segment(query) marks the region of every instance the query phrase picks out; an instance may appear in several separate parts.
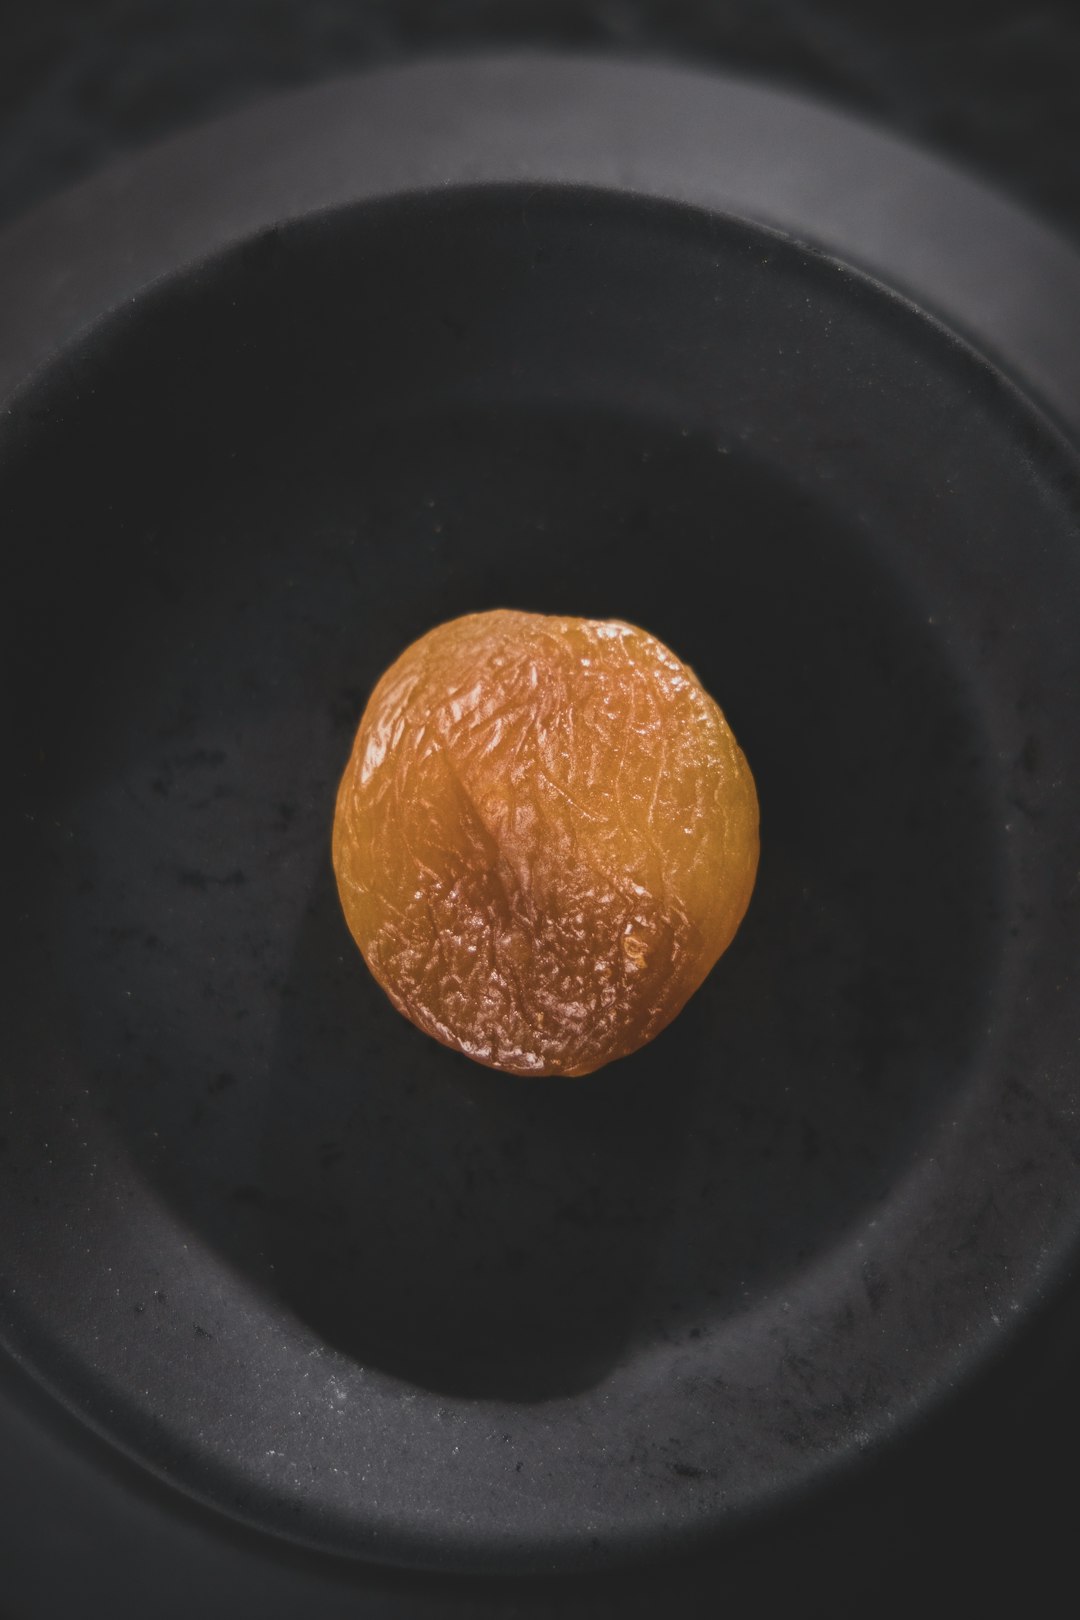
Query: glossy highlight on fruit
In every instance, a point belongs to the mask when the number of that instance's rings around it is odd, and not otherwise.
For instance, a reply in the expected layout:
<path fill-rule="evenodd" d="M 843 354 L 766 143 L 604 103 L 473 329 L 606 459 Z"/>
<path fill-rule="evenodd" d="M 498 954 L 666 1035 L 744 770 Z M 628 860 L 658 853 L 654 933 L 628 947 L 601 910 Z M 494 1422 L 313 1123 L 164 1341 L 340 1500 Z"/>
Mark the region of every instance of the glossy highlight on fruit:
<path fill-rule="evenodd" d="M 365 709 L 338 792 L 332 853 L 344 914 L 369 967 L 395 1006 L 425 1032 L 483 1064 L 515 1074 L 582 1076 L 641 1047 L 673 1020 L 731 941 L 749 904 L 758 862 L 758 805 L 751 771 L 720 709 L 687 666 L 653 636 L 626 623 L 497 610 L 469 615 L 438 626 L 408 647 L 379 681 Z"/>

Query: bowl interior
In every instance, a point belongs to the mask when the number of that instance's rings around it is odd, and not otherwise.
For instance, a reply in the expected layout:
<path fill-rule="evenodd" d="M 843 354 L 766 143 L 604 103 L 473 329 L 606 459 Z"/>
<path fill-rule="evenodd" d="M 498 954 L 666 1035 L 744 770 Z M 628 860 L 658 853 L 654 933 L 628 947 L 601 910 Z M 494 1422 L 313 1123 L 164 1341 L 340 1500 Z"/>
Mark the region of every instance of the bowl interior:
<path fill-rule="evenodd" d="M 172 280 L 92 332 L 24 395 L 3 428 L 4 622 L 9 1014 L 0 1092 L 7 1342 L 67 1400 L 126 1449 L 218 1506 L 319 1545 L 434 1566 L 566 1562 L 709 1530 L 854 1453 L 935 1393 L 986 1335 L 1052 1222 L 1021 1166 L 1056 1175 L 1046 1106 L 1027 1105 L 1032 1073 L 1058 1074 L 1072 1034 L 1045 977 L 1073 951 L 1062 899 L 1077 762 L 1060 720 L 1080 688 L 1065 612 L 1078 601 L 1070 468 L 1004 384 L 927 320 L 853 274 L 742 223 L 596 193 L 492 187 L 421 196 L 290 224 Z M 647 626 L 690 662 L 727 713 L 756 773 L 764 823 L 759 887 L 737 942 L 684 1013 L 650 1048 L 585 1081 L 522 1081 L 490 1074 L 428 1041 L 395 1014 L 369 978 L 340 917 L 328 853 L 334 793 L 367 692 L 404 644 L 441 619 L 494 605 L 627 619 Z M 1005 1168 L 997 1132 L 1015 1084 Z"/>

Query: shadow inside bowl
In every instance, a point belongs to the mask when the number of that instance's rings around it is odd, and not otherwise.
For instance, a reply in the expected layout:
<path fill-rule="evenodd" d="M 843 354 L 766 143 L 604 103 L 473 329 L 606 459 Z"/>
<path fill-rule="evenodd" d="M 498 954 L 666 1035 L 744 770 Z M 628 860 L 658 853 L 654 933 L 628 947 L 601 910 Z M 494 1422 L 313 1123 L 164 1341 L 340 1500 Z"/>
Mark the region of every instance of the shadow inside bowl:
<path fill-rule="evenodd" d="M 260 1206 L 264 1239 L 282 1297 L 331 1345 L 352 1358 L 446 1393 L 530 1400 L 571 1393 L 601 1380 L 631 1339 L 653 1238 L 673 1200 L 681 1136 L 692 1094 L 671 1069 L 678 1052 L 666 1043 L 588 1080 L 524 1080 L 487 1071 L 422 1036 L 392 1011 L 368 975 L 344 925 L 329 863 L 323 865 L 298 941 L 270 1081 L 260 1186 L 238 1195 Z"/>

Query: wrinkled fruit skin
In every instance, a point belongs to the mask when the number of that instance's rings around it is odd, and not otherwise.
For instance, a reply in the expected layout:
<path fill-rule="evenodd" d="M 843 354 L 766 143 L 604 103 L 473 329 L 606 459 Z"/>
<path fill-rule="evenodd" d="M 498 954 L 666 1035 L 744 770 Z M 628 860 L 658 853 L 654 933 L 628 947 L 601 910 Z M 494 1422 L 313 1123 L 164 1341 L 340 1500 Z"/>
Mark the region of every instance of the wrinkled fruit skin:
<path fill-rule="evenodd" d="M 395 1006 L 425 1032 L 483 1064 L 515 1074 L 582 1076 L 641 1047 L 674 1018 L 732 940 L 750 900 L 759 854 L 757 797 L 751 772 L 720 710 L 687 667 L 653 636 L 623 623 L 494 610 L 443 623 L 407 648 L 378 683 L 363 715 L 338 794 L 332 853 L 345 917 L 367 963 Z"/>

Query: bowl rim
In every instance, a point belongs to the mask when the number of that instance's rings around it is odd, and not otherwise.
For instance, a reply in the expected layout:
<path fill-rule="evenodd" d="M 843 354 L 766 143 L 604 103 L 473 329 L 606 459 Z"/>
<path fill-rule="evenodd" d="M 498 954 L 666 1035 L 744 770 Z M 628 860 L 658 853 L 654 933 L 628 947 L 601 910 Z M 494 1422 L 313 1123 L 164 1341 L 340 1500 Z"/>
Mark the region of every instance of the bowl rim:
<path fill-rule="evenodd" d="M 0 355 L 0 402 L 85 329 L 162 278 L 281 222 L 349 203 L 464 183 L 559 182 L 682 202 L 765 226 L 842 260 L 908 297 L 995 360 L 1066 430 L 1080 431 L 1080 346 L 1062 341 L 1061 312 L 1080 309 L 1080 253 L 1031 214 L 949 162 L 814 100 L 730 75 L 637 61 L 538 53 L 437 59 L 366 72 L 275 96 L 160 142 L 45 202 L 0 232 L 0 283 L 6 340 Z"/>
<path fill-rule="evenodd" d="M 783 223 L 734 205 L 722 176 L 679 171 L 678 152 L 694 119 L 713 130 L 727 91 L 724 80 L 677 70 L 536 59 L 417 65 L 292 94 L 167 143 L 44 207 L 0 238 L 0 290 L 13 340 L 0 361 L 0 400 L 8 410 L 41 370 L 100 321 L 164 281 L 278 224 L 353 205 L 454 188 L 529 185 L 594 190 L 685 205 L 775 232 L 816 254 L 841 259 L 856 279 L 875 285 L 940 328 L 951 341 L 984 337 L 1016 382 L 1002 384 L 1023 416 L 1038 415 L 1068 461 L 1076 458 L 1053 423 L 1080 419 L 1080 364 L 1070 376 L 1070 345 L 1055 340 L 1060 369 L 1050 381 L 1036 341 L 1007 323 L 990 333 L 985 308 L 959 310 L 951 300 L 975 271 L 971 264 L 934 288 L 913 288 L 909 274 L 886 275 L 871 263 L 877 250 L 867 237 L 824 240 L 793 216 Z M 646 126 L 663 106 L 692 104 L 690 116 L 657 157 L 642 150 L 613 177 L 596 135 L 594 91 L 611 92 L 604 133 L 609 144 L 628 137 L 630 115 L 642 147 L 642 77 L 662 79 L 669 99 L 646 108 Z M 405 96 L 420 96 L 427 108 L 403 149 L 371 143 L 371 129 Z M 1080 311 L 1080 262 L 1051 237 L 1033 257 L 1038 272 L 1050 265 Z M 448 104 L 475 98 L 449 157 L 437 115 L 440 94 Z M 779 95 L 726 81 L 740 116 L 760 116 Z M 1019 286 L 1025 251 L 1048 233 L 1005 204 L 1020 226 L 1011 262 Z M 570 131 L 580 146 L 545 146 L 543 136 L 565 117 L 567 98 L 582 116 Z M 978 203 L 979 186 L 916 154 L 913 161 L 951 177 L 973 207 Z M 254 153 L 259 181 L 245 200 L 236 193 Z M 489 133 L 510 121 L 512 136 L 492 151 Z M 910 150 L 874 134 L 875 141 L 912 161 Z M 968 351 L 991 373 L 982 342 Z M 849 122 L 803 103 L 813 118 Z M 357 143 L 341 157 L 345 130 Z M 188 203 L 188 213 L 170 211 L 176 198 Z M 332 153 L 342 158 L 337 169 L 325 168 Z M 77 285 L 67 268 L 81 267 Z"/>

